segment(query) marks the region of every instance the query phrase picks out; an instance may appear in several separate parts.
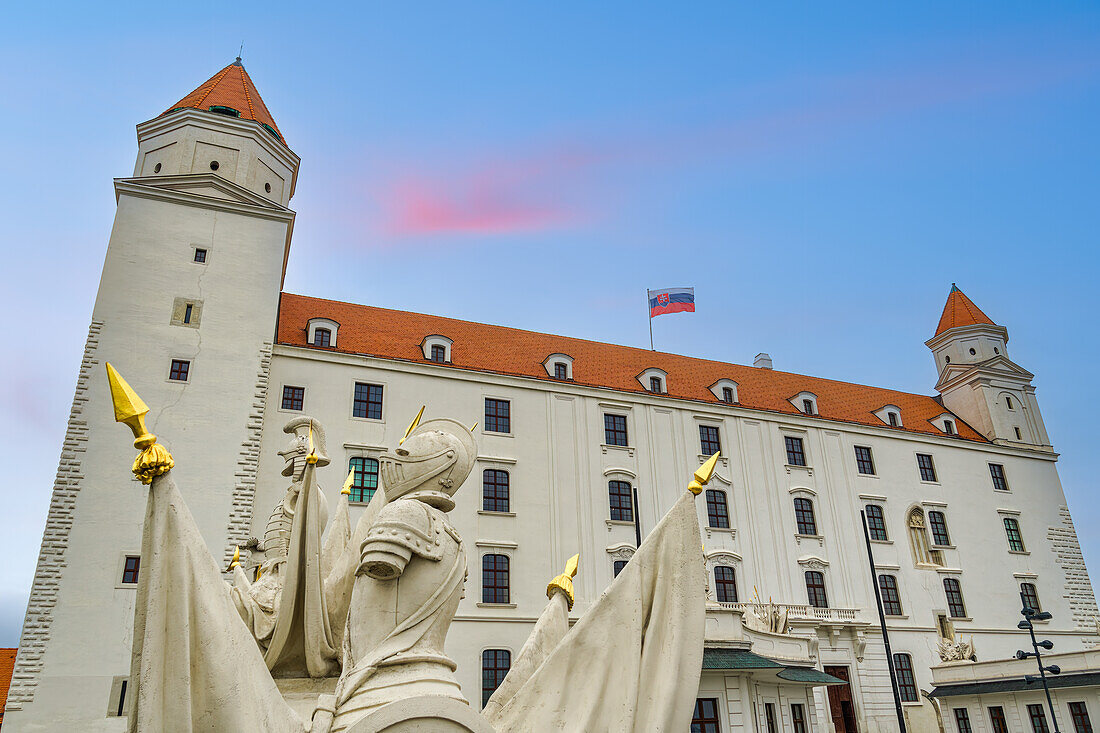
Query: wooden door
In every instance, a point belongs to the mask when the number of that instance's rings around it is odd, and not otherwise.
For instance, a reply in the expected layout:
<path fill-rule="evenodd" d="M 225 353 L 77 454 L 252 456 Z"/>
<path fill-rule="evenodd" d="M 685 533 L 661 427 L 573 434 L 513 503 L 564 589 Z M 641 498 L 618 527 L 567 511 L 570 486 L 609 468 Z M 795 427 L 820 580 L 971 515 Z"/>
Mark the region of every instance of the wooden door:
<path fill-rule="evenodd" d="M 846 684 L 829 686 L 828 693 L 830 714 L 836 733 L 858 733 L 855 717 L 854 706 L 849 680 L 849 669 L 845 666 L 824 666 L 825 673 L 844 680 Z"/>

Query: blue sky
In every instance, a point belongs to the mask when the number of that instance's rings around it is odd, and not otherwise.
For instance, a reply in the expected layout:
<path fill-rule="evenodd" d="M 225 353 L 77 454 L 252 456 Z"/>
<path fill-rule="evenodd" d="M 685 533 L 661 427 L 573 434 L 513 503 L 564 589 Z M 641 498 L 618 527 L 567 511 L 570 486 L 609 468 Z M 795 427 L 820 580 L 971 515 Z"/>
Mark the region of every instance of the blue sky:
<path fill-rule="evenodd" d="M 261 4 L 25 4 L 9 7 L 0 37 L 3 252 L 0 295 L 0 415 L 11 436 L 0 576 L 0 645 L 16 644 L 114 208 L 111 179 L 133 173 L 136 123 L 154 117 L 234 58 L 243 39 L 245 65 L 292 148 L 303 158 L 293 209 L 298 213 L 286 286 L 289 291 L 636 345 L 646 345 L 645 288 L 694 285 L 699 312 L 654 321 L 658 349 L 744 363 L 765 350 L 786 370 L 931 394 L 937 376 L 924 341 L 931 336 L 952 281 L 1010 333 L 1012 358 L 1034 373 L 1047 426 L 1061 457 L 1059 469 L 1094 579 L 1100 579 L 1100 507 L 1091 500 L 1096 337 L 1100 146 L 1100 9 L 1089 3 L 415 3 L 360 3 L 342 10 L 267 1 Z"/>

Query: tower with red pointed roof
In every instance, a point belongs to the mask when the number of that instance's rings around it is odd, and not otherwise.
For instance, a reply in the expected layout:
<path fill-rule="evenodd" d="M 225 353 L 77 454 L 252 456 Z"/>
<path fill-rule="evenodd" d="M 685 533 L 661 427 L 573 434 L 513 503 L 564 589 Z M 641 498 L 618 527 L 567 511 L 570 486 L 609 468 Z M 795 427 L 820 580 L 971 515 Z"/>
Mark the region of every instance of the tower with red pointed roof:
<path fill-rule="evenodd" d="M 934 336 L 925 343 L 932 350 L 939 375 L 936 387 L 946 408 L 994 442 L 1049 451 L 1053 450 L 1041 415 L 1032 382 L 1034 375 L 1011 361 L 1007 350 L 1008 331 L 989 317 L 953 283 Z"/>

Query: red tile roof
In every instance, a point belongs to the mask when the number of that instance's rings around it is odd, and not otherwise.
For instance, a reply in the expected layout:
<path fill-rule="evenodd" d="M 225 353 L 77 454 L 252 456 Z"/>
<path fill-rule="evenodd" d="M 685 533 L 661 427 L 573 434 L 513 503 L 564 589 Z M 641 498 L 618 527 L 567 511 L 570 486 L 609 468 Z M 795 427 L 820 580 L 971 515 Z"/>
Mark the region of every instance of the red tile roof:
<path fill-rule="evenodd" d="M 211 106 L 224 106 L 239 111 L 241 119 L 253 120 L 267 125 L 277 132 L 279 140 L 285 145 L 282 134 L 259 94 L 255 86 L 238 58 L 168 109 L 164 114 L 183 108 L 193 108 L 208 111 Z"/>
<path fill-rule="evenodd" d="M 953 284 L 935 333 L 935 337 L 947 330 L 957 327 L 979 324 L 997 325 L 976 306 L 966 295 Z"/>
<path fill-rule="evenodd" d="M 3 718 L 3 712 L 6 702 L 13 673 L 17 650 L 13 648 L 4 648 L 0 650 L 0 722 Z"/>
<path fill-rule="evenodd" d="M 647 368 L 656 367 L 667 372 L 666 392 L 670 397 L 722 404 L 708 388 L 723 377 L 738 383 L 739 406 L 793 415 L 802 413 L 787 400 L 806 390 L 817 395 L 820 417 L 885 428 L 885 424 L 873 413 L 890 404 L 900 407 L 904 430 L 935 435 L 944 434 L 929 421 L 947 411 L 932 397 L 783 372 L 503 327 L 283 293 L 280 304 L 277 339 L 280 344 L 315 348 L 305 342 L 308 319 L 327 318 L 338 322 L 337 349 L 325 349 L 397 360 L 425 362 L 421 344 L 426 336 L 437 334 L 453 339 L 451 367 L 552 381 L 542 363 L 551 354 L 562 353 L 573 357 L 574 383 L 642 394 L 646 391 L 635 377 Z M 957 431 L 961 438 L 986 442 L 982 436 L 960 420 Z"/>

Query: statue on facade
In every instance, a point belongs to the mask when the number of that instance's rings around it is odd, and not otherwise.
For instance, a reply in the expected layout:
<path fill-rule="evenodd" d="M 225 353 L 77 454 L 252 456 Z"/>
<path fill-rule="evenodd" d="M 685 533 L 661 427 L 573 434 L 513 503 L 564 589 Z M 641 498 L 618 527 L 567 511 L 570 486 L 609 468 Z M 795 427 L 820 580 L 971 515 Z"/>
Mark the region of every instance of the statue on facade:
<path fill-rule="evenodd" d="M 965 641 L 958 637 L 951 639 L 940 639 L 938 645 L 938 652 L 942 662 L 969 662 L 976 661 L 973 638 L 968 641 Z"/>
<path fill-rule="evenodd" d="M 286 426 L 295 442 L 283 455 L 293 484 L 269 522 L 261 573 L 278 574 L 283 581 L 256 595 L 238 565 L 230 586 L 209 551 L 171 475 L 174 460 L 144 427 L 145 405 L 111 365 L 107 368 L 117 420 L 131 426 L 139 453 L 132 470 L 149 487 L 135 615 L 130 689 L 133 701 L 128 731 L 255 731 L 261 733 L 394 733 L 423 730 L 460 733 L 514 733 L 683 730 L 691 717 L 702 659 L 706 577 L 694 500 L 712 475 L 718 456 L 711 457 L 602 596 L 570 627 L 576 556 L 547 589 L 548 605 L 484 715 L 473 710 L 454 679 L 455 662 L 443 652 L 447 632 L 463 594 L 467 560 L 463 541 L 446 517 L 477 456 L 472 430 L 451 419 L 414 420 L 400 446 L 381 458 L 381 485 L 352 532 L 337 521 L 323 544 L 324 503 L 316 497 L 315 469 L 324 458 L 317 424 L 308 418 Z M 275 683 L 274 676 L 332 676 L 340 669 L 336 657 L 343 659 L 334 694 L 319 694 L 309 721 L 294 712 Z M 250 603 L 277 609 L 265 648 L 259 643 Z M 339 618 L 346 618 L 342 640 L 332 629 Z"/>

